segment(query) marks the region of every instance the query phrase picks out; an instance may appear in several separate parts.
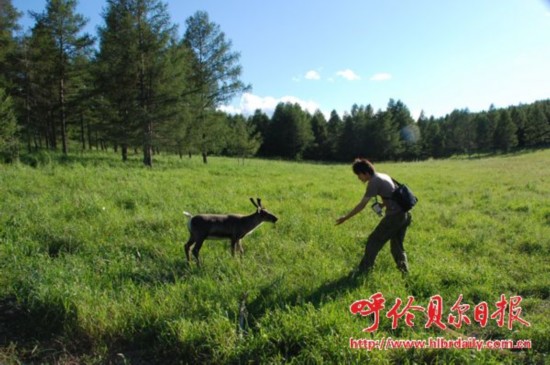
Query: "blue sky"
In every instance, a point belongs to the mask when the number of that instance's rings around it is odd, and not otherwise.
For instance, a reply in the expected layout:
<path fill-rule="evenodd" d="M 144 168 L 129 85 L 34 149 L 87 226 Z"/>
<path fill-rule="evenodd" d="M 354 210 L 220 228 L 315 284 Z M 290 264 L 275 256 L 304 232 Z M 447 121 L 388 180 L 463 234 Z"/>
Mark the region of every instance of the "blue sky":
<path fill-rule="evenodd" d="M 185 31 L 185 20 L 199 10 L 204 10 L 232 42 L 232 50 L 241 53 L 242 80 L 252 85 L 252 91 L 235 99 L 225 110 L 250 114 L 259 108 L 270 114 L 279 101 L 297 102 L 312 112 L 319 109 L 327 115 L 334 109 L 342 116 L 353 104 L 364 105 L 371 104 L 375 110 L 385 109 L 390 98 L 403 101 L 416 119 L 422 109 L 426 115 L 443 116 L 455 109 L 467 108 L 472 112 L 487 110 L 491 104 L 501 107 L 550 98 L 550 0 L 463 0 L 457 1 L 413 0 L 280 0 L 274 1 L 240 0 L 168 0 L 168 8 L 174 23 L 179 25 L 180 35 Z M 86 31 L 95 35 L 97 26 L 104 24 L 101 15 L 105 0 L 80 0 L 77 10 L 90 20 Z M 45 9 L 46 0 L 13 0 L 13 5 L 26 14 L 28 10 L 41 11 Z M 32 24 L 26 15 L 21 21 L 26 29 Z"/>

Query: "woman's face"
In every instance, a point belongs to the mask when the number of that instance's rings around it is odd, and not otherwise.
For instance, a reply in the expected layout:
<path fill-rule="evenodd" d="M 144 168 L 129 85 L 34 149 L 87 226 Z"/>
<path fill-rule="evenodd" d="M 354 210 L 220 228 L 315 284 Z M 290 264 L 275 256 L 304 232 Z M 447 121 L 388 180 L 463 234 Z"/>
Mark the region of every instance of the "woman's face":
<path fill-rule="evenodd" d="M 370 175 L 366 173 L 358 173 L 357 176 L 360 181 L 364 183 L 370 180 Z"/>

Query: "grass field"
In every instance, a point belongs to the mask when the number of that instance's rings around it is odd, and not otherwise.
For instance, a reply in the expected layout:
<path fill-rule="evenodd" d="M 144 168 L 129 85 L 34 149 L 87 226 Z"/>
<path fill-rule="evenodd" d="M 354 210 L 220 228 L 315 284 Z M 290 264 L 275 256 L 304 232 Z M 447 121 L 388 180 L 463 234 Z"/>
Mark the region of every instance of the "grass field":
<path fill-rule="evenodd" d="M 368 209 L 341 226 L 334 226 L 335 218 L 348 212 L 360 200 L 365 188 L 352 172 L 350 166 L 247 160 L 243 166 L 233 159 L 211 158 L 207 166 L 198 158 L 157 157 L 155 169 L 142 168 L 139 155 L 124 164 L 113 154 L 72 155 L 67 158 L 45 154 L 26 158 L 35 165 L 0 166 L 0 364 L 37 363 L 65 364 L 230 363 L 355 363 L 360 362 L 412 364 L 513 363 L 543 363 L 550 360 L 550 150 L 476 159 L 376 164 L 377 169 L 409 184 L 420 198 L 405 242 L 412 273 L 404 279 L 396 269 L 387 244 L 379 254 L 374 271 L 368 277 L 348 278 L 363 254 L 365 239 L 380 219 Z M 261 197 L 265 207 L 280 218 L 276 225 L 265 224 L 243 240 L 244 257 L 232 259 L 227 242 L 207 241 L 201 250 L 202 268 L 187 264 L 183 250 L 188 234 L 182 211 L 220 213 L 252 213 L 249 197 Z M 416 349 L 367 350 L 350 348 L 350 338 L 380 340 L 389 338 L 407 340 L 474 338 L 486 340 L 531 340 L 530 350 Z M 398 298 L 414 297 L 414 304 L 427 307 L 433 295 L 442 296 L 444 322 L 461 293 L 472 324 L 443 331 L 436 326 L 425 328 L 426 318 L 418 311 L 411 328 L 401 318 L 395 330 L 386 314 Z M 502 293 L 505 297 L 522 296 L 520 317 L 530 323 L 529 327 L 515 321 L 511 330 L 490 318 L 485 327 L 474 321 L 473 306 L 486 301 L 492 315 Z M 386 301 L 377 332 L 369 333 L 361 331 L 372 324 L 374 316 L 353 316 L 348 307 L 358 299 L 367 299 L 379 291 Z"/>

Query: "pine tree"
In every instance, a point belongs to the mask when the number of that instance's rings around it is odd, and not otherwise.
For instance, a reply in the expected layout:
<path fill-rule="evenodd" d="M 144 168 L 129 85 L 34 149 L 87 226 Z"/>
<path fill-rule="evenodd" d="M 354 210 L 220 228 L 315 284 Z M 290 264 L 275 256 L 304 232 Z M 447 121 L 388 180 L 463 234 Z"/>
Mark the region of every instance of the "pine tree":
<path fill-rule="evenodd" d="M 265 142 L 268 137 L 269 130 L 270 126 L 270 119 L 268 115 L 264 113 L 261 109 L 256 109 L 253 115 L 248 118 L 248 123 L 252 126 L 254 133 L 257 133 L 262 142 L 259 148 L 257 153 L 261 156 L 267 156 L 270 154 L 266 150 L 266 146 Z"/>
<path fill-rule="evenodd" d="M 197 96 L 195 106 L 198 122 L 195 127 L 199 134 L 199 139 L 209 139 L 212 132 L 208 127 L 206 121 L 207 114 L 223 103 L 229 101 L 235 96 L 250 89 L 250 86 L 245 85 L 240 79 L 242 70 L 238 62 L 240 57 L 240 53 L 231 51 L 231 42 L 225 39 L 225 35 L 217 24 L 210 21 L 207 12 L 199 11 L 186 20 L 187 28 L 184 37 L 184 44 L 193 52 L 194 58 L 190 80 L 191 92 Z M 210 151 L 204 149 L 209 143 L 199 142 L 202 148 L 203 163 L 207 163 L 207 156 Z"/>
<path fill-rule="evenodd" d="M 346 114 L 343 119 L 343 125 L 339 136 L 338 147 L 338 155 L 341 159 L 345 161 L 349 161 L 356 157 L 355 140 L 356 132 L 353 119 L 350 115 Z"/>
<path fill-rule="evenodd" d="M 168 135 L 166 125 L 183 121 L 177 116 L 181 106 L 181 96 L 184 92 L 185 57 L 183 47 L 177 45 L 175 27 L 170 21 L 166 5 L 157 0 L 109 0 L 107 9 L 104 15 L 106 25 L 99 30 L 100 40 L 100 50 L 97 57 L 97 66 L 96 73 L 100 90 L 107 99 L 113 111 L 112 136 L 116 143 L 121 145 L 123 161 L 127 159 L 128 147 L 141 145 L 143 149 L 143 161 L 145 165 L 152 166 L 153 162 L 152 158 L 154 147 L 161 142 L 154 139 L 160 134 Z M 181 136 L 181 128 L 176 135 Z"/>
<path fill-rule="evenodd" d="M 535 103 L 530 105 L 528 109 L 528 117 L 527 124 L 525 128 L 525 141 L 526 145 L 532 147 L 537 146 L 541 146 L 550 141 L 550 122 L 547 118 L 545 114 L 543 105 L 540 103 Z"/>
<path fill-rule="evenodd" d="M 326 160 L 329 158 L 328 151 L 328 133 L 327 129 L 328 127 L 327 122 L 323 114 L 320 110 L 317 110 L 311 118 L 310 121 L 311 127 L 313 134 L 313 140 L 309 146 L 305 149 L 304 156 L 306 159 L 321 160 Z"/>
<path fill-rule="evenodd" d="M 510 115 L 512 119 L 516 126 L 516 133 L 517 137 L 518 147 L 522 148 L 525 147 L 525 130 L 527 123 L 527 116 L 525 112 L 525 108 L 521 107 L 512 107 L 511 110 Z"/>
<path fill-rule="evenodd" d="M 0 90 L 0 155 L 4 161 L 13 161 L 17 159 L 18 153 L 17 125 L 12 100 L 1 87 Z"/>
<path fill-rule="evenodd" d="M 277 156 L 290 159 L 301 159 L 305 150 L 313 139 L 313 134 L 307 113 L 303 111 L 299 104 L 285 103 L 279 103 L 276 108 L 273 115 L 266 143 L 271 156 Z"/>
<path fill-rule="evenodd" d="M 135 5 L 135 15 L 139 57 L 138 70 L 138 90 L 141 132 L 143 136 L 143 161 L 146 166 L 152 166 L 152 159 L 154 143 L 154 131 L 155 127 L 173 116 L 174 109 L 170 108 L 178 101 L 178 83 L 184 80 L 178 76 L 178 65 L 171 64 L 171 45 L 175 44 L 176 28 L 170 21 L 167 5 L 158 0 L 136 0 Z"/>
<path fill-rule="evenodd" d="M 66 109 L 68 100 L 70 81 L 72 77 L 71 72 L 75 70 L 72 67 L 75 58 L 89 51 L 89 47 L 93 44 L 93 39 L 87 34 L 81 35 L 83 29 L 87 22 L 82 15 L 76 13 L 77 0 L 48 0 L 46 6 L 46 11 L 41 14 L 34 14 L 35 19 L 43 25 L 44 29 L 51 37 L 55 46 L 54 60 L 55 72 L 55 77 L 57 86 L 58 108 L 63 153 L 67 155 L 68 149 L 68 142 Z"/>
<path fill-rule="evenodd" d="M 108 134 L 113 143 L 121 147 L 122 160 L 126 161 L 128 157 L 128 148 L 136 144 L 137 132 L 137 108 L 138 92 L 136 83 L 138 68 L 136 61 L 138 57 L 138 52 L 131 5 L 131 0 L 108 0 L 106 10 L 104 14 L 105 26 L 98 28 L 99 40 L 99 52 L 96 58 L 95 73 L 100 94 L 104 96 L 106 103 L 104 103 L 105 113 L 110 119 Z"/>
<path fill-rule="evenodd" d="M 447 146 L 451 153 L 466 153 L 470 154 L 475 142 L 474 128 L 472 128 L 472 118 L 468 109 L 461 109 L 463 110 L 454 109 L 446 119 L 445 124 L 448 136 L 447 141 L 448 141 Z"/>
<path fill-rule="evenodd" d="M 476 118 L 477 122 L 476 131 L 477 138 L 476 143 L 479 148 L 486 151 L 490 151 L 494 149 L 494 136 L 498 121 L 498 113 L 494 105 L 491 105 L 488 112 L 483 112 L 479 114 Z"/>
<path fill-rule="evenodd" d="M 18 20 L 21 14 L 13 7 L 11 0 L 0 0 L 0 87 L 9 90 L 13 88 L 13 73 L 17 70 L 14 70 L 14 60 L 17 50 L 17 41 L 15 37 L 15 32 L 19 29 Z"/>
<path fill-rule="evenodd" d="M 374 118 L 374 123 L 372 124 L 373 132 L 374 158 L 380 160 L 387 160 L 394 159 L 400 151 L 400 143 L 399 130 L 390 112 L 384 111 L 379 111 Z"/>
<path fill-rule="evenodd" d="M 518 142 L 517 136 L 516 134 L 517 128 L 512 119 L 508 110 L 503 109 L 499 113 L 498 123 L 495 132 L 495 139 L 494 143 L 495 147 L 504 151 L 507 152 L 511 149 L 517 146 Z"/>
<path fill-rule="evenodd" d="M 421 112 L 421 116 L 418 121 L 418 125 L 420 129 L 421 136 L 420 145 L 420 154 L 423 158 L 436 157 L 443 157 L 445 153 L 444 148 L 445 147 L 444 138 L 441 132 L 441 122 L 437 120 L 432 116 L 428 119 Z"/>
<path fill-rule="evenodd" d="M 235 116 L 228 116 L 227 120 L 230 130 L 227 142 L 227 149 L 230 155 L 235 156 L 243 160 L 243 164 L 245 158 L 252 156 L 256 153 L 261 143 L 261 138 L 258 132 L 255 132 L 255 129 L 253 125 L 248 123 L 242 115 L 237 115 Z"/>
<path fill-rule="evenodd" d="M 357 141 L 357 152 L 358 150 L 357 156 L 362 156 L 367 157 L 372 156 L 375 152 L 373 126 L 375 122 L 374 114 L 375 116 L 374 110 L 370 104 L 365 107 L 362 107 L 357 115 L 358 120 L 357 124 L 358 128 L 359 137 Z"/>
<path fill-rule="evenodd" d="M 343 123 L 341 119 L 336 110 L 333 110 L 328 121 L 327 131 L 328 133 L 327 147 L 328 151 L 327 152 L 329 159 L 334 160 L 344 160 L 338 154 L 340 136 L 342 132 L 343 127 Z"/>
<path fill-rule="evenodd" d="M 49 30 L 43 20 L 39 18 L 33 27 L 30 36 L 24 38 L 22 42 L 21 55 L 21 84 L 23 88 L 23 95 L 25 110 L 24 132 L 27 136 L 27 143 L 29 151 L 32 142 L 35 148 L 42 148 L 57 149 L 58 119 L 55 114 L 58 109 L 58 87 L 56 68 L 56 51 L 55 42 Z"/>

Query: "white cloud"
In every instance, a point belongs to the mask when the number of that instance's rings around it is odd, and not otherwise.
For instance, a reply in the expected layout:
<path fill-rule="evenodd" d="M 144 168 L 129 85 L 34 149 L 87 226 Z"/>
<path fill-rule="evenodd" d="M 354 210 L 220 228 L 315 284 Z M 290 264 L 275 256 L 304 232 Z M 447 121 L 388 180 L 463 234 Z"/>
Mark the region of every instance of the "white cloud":
<path fill-rule="evenodd" d="M 345 69 L 337 72 L 336 75 L 341 77 L 350 81 L 359 80 L 360 80 L 360 76 L 359 76 L 353 71 L 349 69 Z"/>
<path fill-rule="evenodd" d="M 218 110 L 224 112 L 228 114 L 240 114 L 241 112 L 239 108 L 232 105 L 223 105 L 219 107 L 218 106 Z"/>
<path fill-rule="evenodd" d="M 242 114 L 245 116 L 253 115 L 256 110 L 259 109 L 270 117 L 273 113 L 277 105 L 282 102 L 285 103 L 299 104 L 302 108 L 313 114 L 317 110 L 321 108 L 315 101 L 308 101 L 292 96 L 284 96 L 280 98 L 275 98 L 270 96 L 264 97 L 259 96 L 249 93 L 244 93 L 241 97 L 239 106 L 227 105 L 219 107 L 219 110 L 233 114 Z"/>
<path fill-rule="evenodd" d="M 312 80 L 318 80 L 321 78 L 319 72 L 318 72 L 314 70 L 309 70 L 305 75 L 305 79 Z"/>
<path fill-rule="evenodd" d="M 247 116 L 253 114 L 258 108 L 267 114 L 271 115 L 273 112 L 278 102 L 276 98 L 270 97 L 264 97 L 258 96 L 250 93 L 246 93 L 241 96 L 240 105 L 239 109 L 241 110 L 241 113 Z"/>
<path fill-rule="evenodd" d="M 414 108 L 416 109 L 412 109 L 410 112 L 411 117 L 416 121 L 417 121 L 421 114 L 423 110 L 422 109 Z"/>
<path fill-rule="evenodd" d="M 392 77 L 392 75 L 388 73 L 376 73 L 378 74 L 374 74 L 370 79 L 372 81 L 386 81 L 391 79 Z"/>

